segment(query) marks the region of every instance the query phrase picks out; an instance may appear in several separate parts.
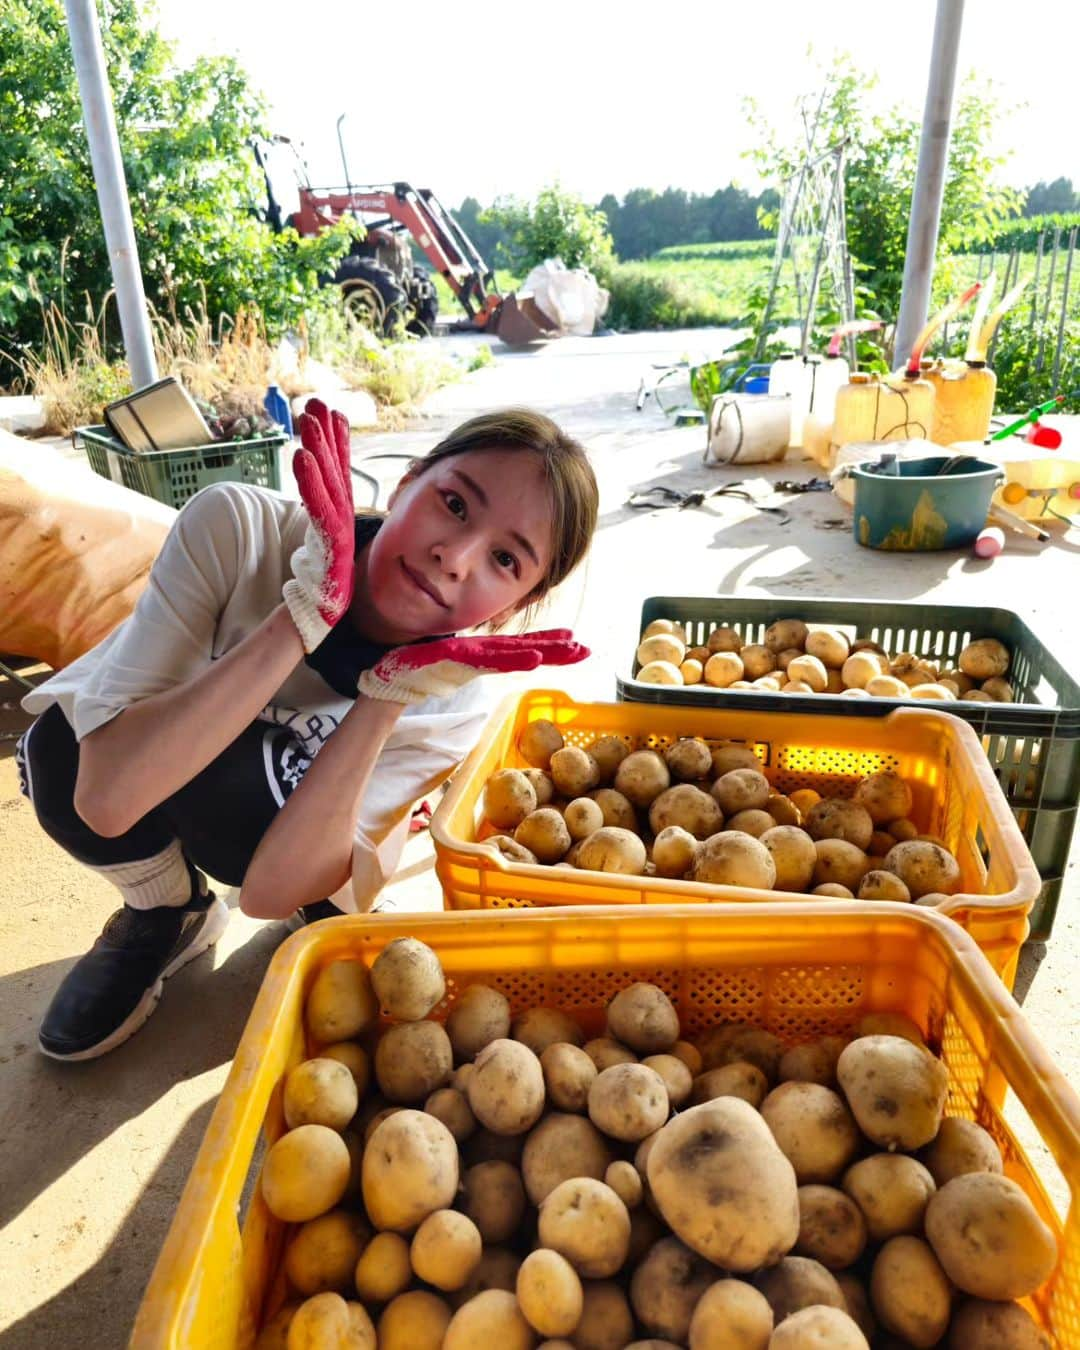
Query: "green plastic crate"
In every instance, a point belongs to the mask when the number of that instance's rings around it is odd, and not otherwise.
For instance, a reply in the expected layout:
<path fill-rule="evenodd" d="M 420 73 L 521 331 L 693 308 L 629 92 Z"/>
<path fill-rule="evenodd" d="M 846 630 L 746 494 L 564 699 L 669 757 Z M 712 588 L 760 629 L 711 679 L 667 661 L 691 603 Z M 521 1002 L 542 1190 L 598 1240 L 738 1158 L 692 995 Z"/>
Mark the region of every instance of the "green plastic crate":
<path fill-rule="evenodd" d="M 275 433 L 255 439 L 237 442 L 216 442 L 205 446 L 146 453 L 132 451 L 111 435 L 105 426 L 79 427 L 75 433 L 86 452 L 91 468 L 100 475 L 179 510 L 199 489 L 220 482 L 240 482 L 280 490 L 279 452 L 289 438 L 283 433 Z"/>
<path fill-rule="evenodd" d="M 976 637 L 996 637 L 1012 651 L 1010 677 L 1020 701 L 1010 704 L 963 702 L 931 705 L 964 719 L 976 729 L 1044 882 L 1030 917 L 1032 940 L 1046 940 L 1052 931 L 1080 802 L 1080 686 L 1018 615 L 1006 609 L 830 599 L 656 596 L 644 601 L 638 634 L 657 617 L 683 623 L 691 646 L 704 644 L 710 631 L 723 623 L 736 629 L 747 643 L 760 643 L 768 626 L 780 618 L 799 617 L 811 625 L 836 627 L 851 637 L 874 639 L 891 652 L 908 651 L 940 661 L 955 660 L 964 645 Z M 861 717 L 883 715 L 917 701 L 885 698 L 858 700 L 838 695 L 788 695 L 725 690 L 706 686 L 665 686 L 641 683 L 631 676 L 616 678 L 617 698 L 628 701 L 744 709 L 748 712 L 778 710 Z"/>

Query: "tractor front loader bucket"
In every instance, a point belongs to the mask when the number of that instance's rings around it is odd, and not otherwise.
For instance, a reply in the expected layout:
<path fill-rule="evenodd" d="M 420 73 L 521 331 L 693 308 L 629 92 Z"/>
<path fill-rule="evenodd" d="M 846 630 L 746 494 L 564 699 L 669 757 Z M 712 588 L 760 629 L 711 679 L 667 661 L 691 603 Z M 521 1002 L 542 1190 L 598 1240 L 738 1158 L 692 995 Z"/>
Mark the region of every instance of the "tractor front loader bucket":
<path fill-rule="evenodd" d="M 496 316 L 493 331 L 500 340 L 509 346 L 521 346 L 562 337 L 561 329 L 540 310 L 531 296 L 527 295 L 519 299 L 516 293 L 512 292 L 503 299 Z"/>

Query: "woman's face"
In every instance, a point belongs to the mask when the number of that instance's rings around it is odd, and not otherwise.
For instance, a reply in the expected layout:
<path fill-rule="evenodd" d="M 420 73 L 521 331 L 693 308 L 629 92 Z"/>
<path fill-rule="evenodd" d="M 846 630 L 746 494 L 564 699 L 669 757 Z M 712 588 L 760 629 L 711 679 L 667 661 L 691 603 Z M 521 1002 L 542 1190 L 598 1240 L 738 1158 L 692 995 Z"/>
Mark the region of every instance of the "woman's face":
<path fill-rule="evenodd" d="M 418 476 L 405 478 L 392 497 L 388 516 L 357 564 L 355 620 L 373 640 L 394 643 L 461 631 L 512 613 L 548 572 L 552 551 L 550 495 L 540 458 L 526 451 L 490 449 L 446 458 Z"/>

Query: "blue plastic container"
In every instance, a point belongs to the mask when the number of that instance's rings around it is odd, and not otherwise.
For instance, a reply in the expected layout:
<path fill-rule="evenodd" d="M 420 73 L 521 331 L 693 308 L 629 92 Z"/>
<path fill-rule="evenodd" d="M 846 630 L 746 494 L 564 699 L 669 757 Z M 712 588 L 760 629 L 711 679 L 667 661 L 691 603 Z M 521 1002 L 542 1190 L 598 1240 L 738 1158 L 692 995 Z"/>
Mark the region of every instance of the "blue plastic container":
<path fill-rule="evenodd" d="M 1001 466 L 976 458 L 942 456 L 855 464 L 849 471 L 855 485 L 853 534 L 861 546 L 887 551 L 934 551 L 969 548 L 985 525 L 993 493 L 1003 477 Z"/>
<path fill-rule="evenodd" d="M 267 414 L 272 420 L 280 426 L 287 436 L 291 437 L 293 433 L 293 425 L 290 404 L 288 399 L 276 384 L 271 384 L 268 389 L 264 401 L 264 407 Z"/>

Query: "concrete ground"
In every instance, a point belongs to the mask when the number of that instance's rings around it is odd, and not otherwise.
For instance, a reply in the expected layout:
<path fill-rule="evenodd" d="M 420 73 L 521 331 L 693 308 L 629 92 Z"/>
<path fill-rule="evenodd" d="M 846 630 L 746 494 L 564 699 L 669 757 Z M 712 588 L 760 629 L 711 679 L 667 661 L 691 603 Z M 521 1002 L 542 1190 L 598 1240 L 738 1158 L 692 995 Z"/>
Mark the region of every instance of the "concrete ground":
<path fill-rule="evenodd" d="M 116 901 L 108 884 L 84 871 L 42 835 L 18 790 L 9 734 L 25 725 L 13 687 L 0 683 L 0 763 L 0 1203 L 5 1230 L 5 1278 L 0 1284 L 0 1334 L 5 1350 L 59 1350 L 89 1343 L 100 1350 L 123 1345 L 267 962 L 284 935 L 283 925 L 249 920 L 237 911 L 217 948 L 171 981 L 158 1013 L 134 1040 L 100 1061 L 67 1067 L 45 1059 L 36 1050 L 36 1026 L 59 979 L 91 943 Z M 639 378 L 654 363 L 723 352 L 723 333 L 698 332 L 568 340 L 536 352 L 497 355 L 496 364 L 437 394 L 414 430 L 357 439 L 356 459 L 378 451 L 411 452 L 433 444 L 441 431 L 474 412 L 517 401 L 544 409 L 589 444 L 602 486 L 601 523 L 587 571 L 556 609 L 594 649 L 594 659 L 569 674 L 565 685 L 581 697 L 614 698 L 614 672 L 630 665 L 642 598 L 651 594 L 873 597 L 1006 606 L 1019 611 L 1074 669 L 1080 668 L 1080 630 L 1063 622 L 1079 579 L 1080 530 L 1058 535 L 1046 548 L 1011 536 L 1005 554 L 988 564 L 961 554 L 889 555 L 860 549 L 852 542 L 849 513 L 829 494 L 786 498 L 787 525 L 736 498 L 716 498 L 701 509 L 633 512 L 624 505 L 629 492 L 661 483 L 681 490 L 749 479 L 752 492 L 767 498 L 770 478 L 809 478 L 810 466 L 798 463 L 764 473 L 703 468 L 701 428 L 673 428 L 650 400 L 642 413 L 633 408 Z M 1018 988 L 1028 1016 L 1077 1087 L 1080 1083 L 1080 1013 L 1074 975 L 1080 940 L 1074 868 L 1051 943 L 1026 952 Z M 427 835 L 412 839 L 391 893 L 402 908 L 439 906 Z M 377 466 L 387 485 L 402 466 Z M 466 348 L 472 338 L 445 339 Z"/>

